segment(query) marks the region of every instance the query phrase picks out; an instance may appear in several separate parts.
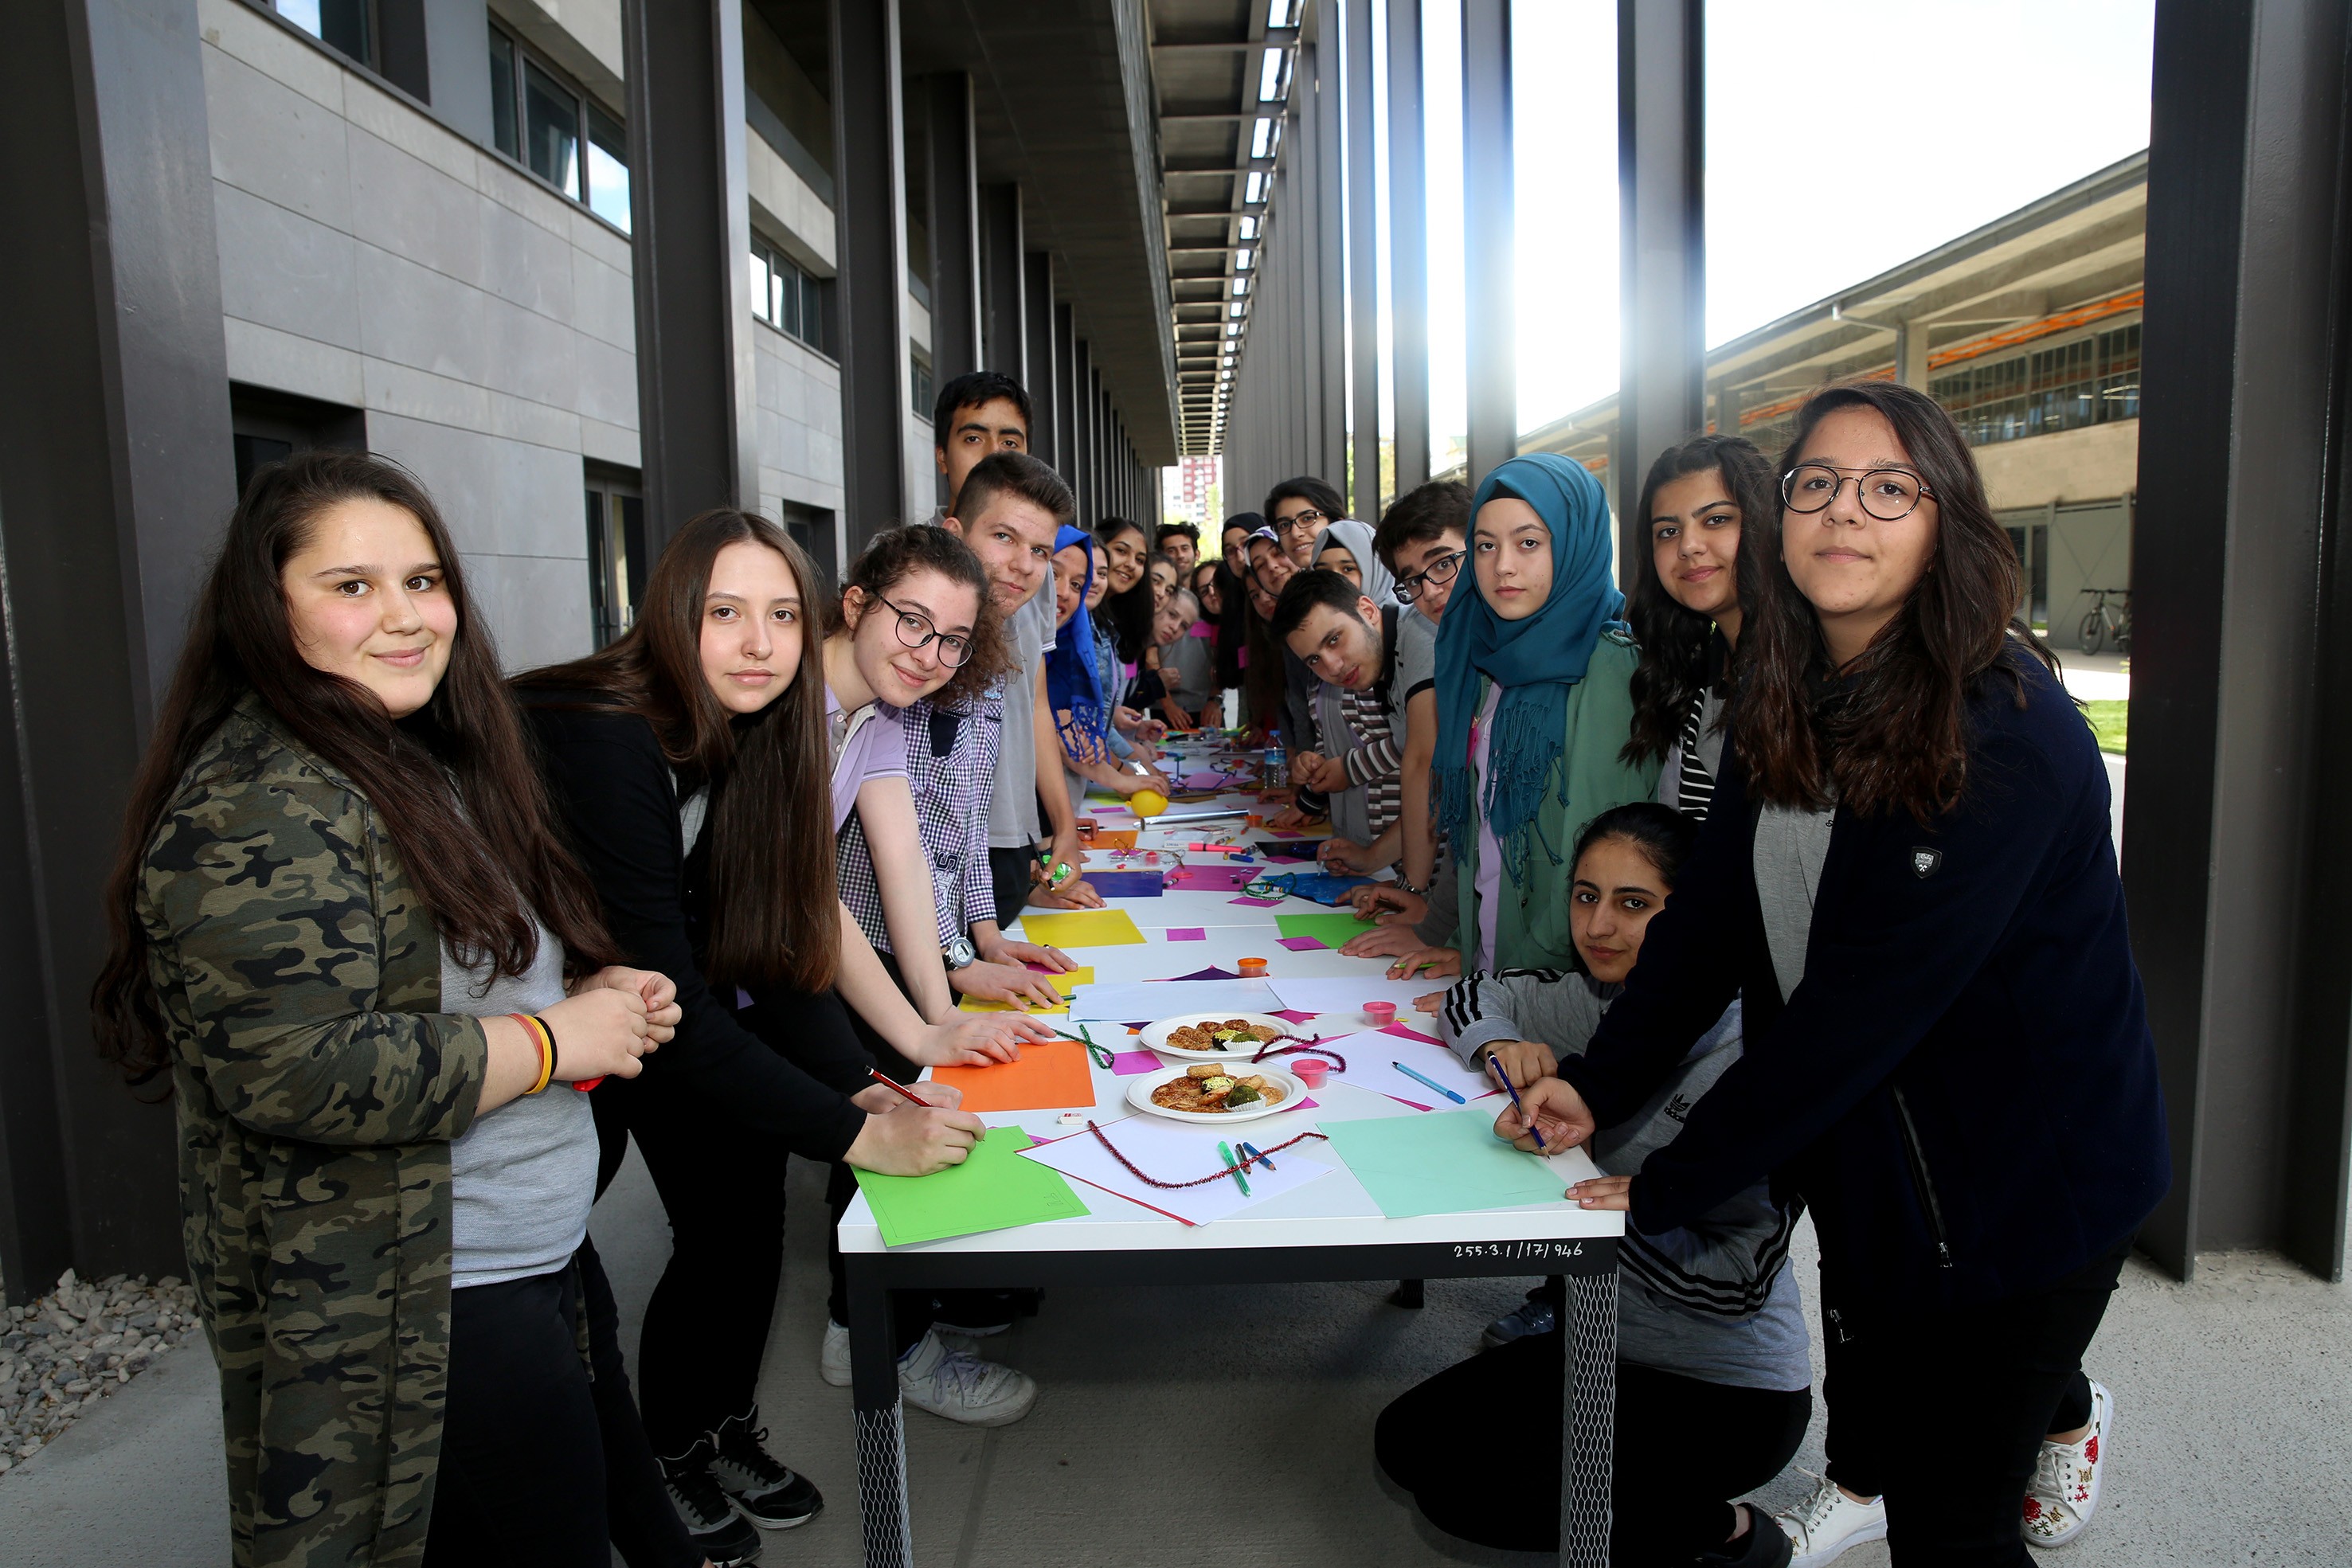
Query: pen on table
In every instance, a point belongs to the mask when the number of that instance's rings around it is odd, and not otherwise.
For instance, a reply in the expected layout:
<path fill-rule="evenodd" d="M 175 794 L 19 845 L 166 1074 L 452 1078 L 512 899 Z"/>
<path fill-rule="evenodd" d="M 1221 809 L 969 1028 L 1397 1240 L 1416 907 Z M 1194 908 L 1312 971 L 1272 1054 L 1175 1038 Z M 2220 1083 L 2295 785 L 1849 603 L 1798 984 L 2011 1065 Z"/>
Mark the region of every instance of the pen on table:
<path fill-rule="evenodd" d="M 1235 1161 L 1233 1150 L 1225 1142 L 1220 1141 L 1218 1146 L 1221 1156 L 1228 1166 L 1235 1166 Z M 1250 1188 L 1241 1169 L 1235 1168 L 1231 1172 L 1244 1197 L 1250 1196 Z"/>
<path fill-rule="evenodd" d="M 1486 1065 L 1492 1069 L 1511 1098 L 1515 1108 L 1528 1124 L 1529 1133 L 1539 1148 L 1548 1147 L 1532 1117 L 1528 1115 L 1518 1092 L 1507 1072 L 1491 1053 L 1486 1059 Z"/>
<path fill-rule="evenodd" d="M 1246 1159 L 1262 1164 L 1268 1172 L 1273 1172 L 1276 1168 L 1269 1157 L 1255 1145 L 1247 1142 L 1243 1142 L 1239 1146 Z"/>
<path fill-rule="evenodd" d="M 1400 1061 L 1392 1061 L 1392 1067 L 1427 1087 L 1449 1098 L 1458 1104 L 1466 1104 L 1466 1099 L 1462 1095 L 1436 1082 L 1420 1072 Z"/>
<path fill-rule="evenodd" d="M 928 1109 L 933 1108 L 926 1102 L 905 1087 L 877 1070 L 868 1068 L 868 1075 L 873 1081 L 885 1086 L 919 1108 Z"/>

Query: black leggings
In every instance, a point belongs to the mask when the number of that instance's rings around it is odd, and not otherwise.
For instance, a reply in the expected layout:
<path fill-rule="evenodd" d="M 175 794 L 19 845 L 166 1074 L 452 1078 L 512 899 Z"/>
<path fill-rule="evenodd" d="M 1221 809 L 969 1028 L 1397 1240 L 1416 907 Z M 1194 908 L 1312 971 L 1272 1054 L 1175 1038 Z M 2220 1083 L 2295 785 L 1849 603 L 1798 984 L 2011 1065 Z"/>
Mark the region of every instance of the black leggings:
<path fill-rule="evenodd" d="M 1874 1499 L 1885 1493 L 1885 1429 L 1878 1424 L 1886 1415 L 1866 1416 L 1864 1411 L 1885 1411 L 1886 1393 L 1860 1386 L 1872 1374 L 1873 1357 L 1856 1357 L 1849 1349 L 1853 1332 L 1835 1309 L 1824 1309 L 1822 1327 L 1826 1470 L 1829 1479 L 1855 1496 Z M 2094 1413 L 2090 1379 L 2078 1366 L 2049 1420 L 2045 1432 L 2072 1432 L 2088 1425 Z M 1902 1396 L 1895 1390 L 1895 1418 L 1899 1421 Z"/>
<path fill-rule="evenodd" d="M 1378 1418 L 1373 1437 L 1377 1462 L 1394 1483 L 1411 1492 L 1429 1522 L 1451 1535 L 1497 1550 L 1556 1552 L 1559 1549 L 1565 1336 L 1557 1331 L 1517 1340 L 1439 1373 L 1392 1402 Z M 1811 1390 L 1778 1391 L 1728 1386 L 1622 1362 L 1617 1365 L 1611 1563 L 1617 1568 L 1687 1563 L 1697 1552 L 1723 1545 L 1738 1522 L 1728 1500 L 1770 1481 L 1797 1452 L 1811 1416 Z"/>
<path fill-rule="evenodd" d="M 2130 1246 L 2127 1241 L 2050 1288 L 1996 1301 L 1946 1311 L 1859 1310 L 1836 1287 L 1833 1272 L 1824 1271 L 1825 1324 L 1833 1308 L 1839 1336 L 1825 1388 L 1843 1438 L 1832 1474 L 1853 1491 L 1869 1492 L 1851 1480 L 1860 1444 L 1879 1444 L 1864 1479 L 1887 1500 L 1890 1552 L 1900 1568 L 2016 1568 L 2034 1563 L 2021 1536 L 2021 1503 L 2046 1433 L 2082 1425 L 2089 1416 L 2086 1398 L 2074 1412 L 2063 1407 L 2078 1390 L 2082 1358 L 2103 1317 Z"/>
<path fill-rule="evenodd" d="M 578 1347 L 578 1291 L 569 1267 L 552 1273 L 453 1291 L 447 1395 L 425 1558 L 428 1568 L 462 1568 L 529 1563 L 557 1568 L 606 1568 L 610 1562 L 606 1498 L 606 1459 L 589 1373 Z"/>
<path fill-rule="evenodd" d="M 605 1464 L 606 1504 L 612 1543 L 629 1568 L 699 1568 L 705 1557 L 691 1541 L 667 1493 L 634 1398 L 620 1343 L 617 1306 L 593 1242 L 585 1240 L 576 1257 L 589 1333 L 592 1384 Z"/>

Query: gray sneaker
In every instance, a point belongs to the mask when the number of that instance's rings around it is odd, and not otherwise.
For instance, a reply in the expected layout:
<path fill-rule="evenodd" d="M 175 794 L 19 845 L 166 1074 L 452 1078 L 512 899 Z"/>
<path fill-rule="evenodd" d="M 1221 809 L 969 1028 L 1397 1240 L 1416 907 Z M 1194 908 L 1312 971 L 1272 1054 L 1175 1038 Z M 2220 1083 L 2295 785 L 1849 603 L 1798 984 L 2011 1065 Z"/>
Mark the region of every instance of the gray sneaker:
<path fill-rule="evenodd" d="M 1493 1349 L 1523 1338 L 1553 1332 L 1558 1326 L 1554 1308 L 1549 1301 L 1538 1297 L 1529 1299 L 1517 1309 L 1489 1323 L 1482 1334 L 1482 1348 Z"/>
<path fill-rule="evenodd" d="M 935 1328 L 899 1358 L 899 1379 L 902 1396 L 906 1402 L 937 1416 L 963 1424 L 982 1427 L 1004 1426 L 1027 1415 L 1038 1394 L 1034 1381 L 1016 1370 L 981 1359 L 966 1351 L 952 1348 Z"/>

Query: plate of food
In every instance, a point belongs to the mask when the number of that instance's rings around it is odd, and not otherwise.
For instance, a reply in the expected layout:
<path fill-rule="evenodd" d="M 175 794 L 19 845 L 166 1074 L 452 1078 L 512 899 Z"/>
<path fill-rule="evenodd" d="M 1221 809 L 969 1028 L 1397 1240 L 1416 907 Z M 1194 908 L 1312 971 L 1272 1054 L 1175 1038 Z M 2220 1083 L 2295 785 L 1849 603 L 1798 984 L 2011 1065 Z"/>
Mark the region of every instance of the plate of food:
<path fill-rule="evenodd" d="M 1221 1061 L 1251 1057 L 1266 1041 L 1288 1033 L 1293 1026 L 1268 1014 L 1250 1012 L 1228 1014 L 1208 1012 L 1179 1015 L 1147 1025 L 1139 1035 L 1145 1047 L 1180 1060 L 1194 1061 Z"/>
<path fill-rule="evenodd" d="M 1196 1063 L 1178 1072 L 1139 1076 L 1133 1081 L 1128 1095 L 1130 1104 L 1144 1113 L 1187 1123 L 1204 1124 L 1236 1123 L 1262 1118 L 1299 1105 L 1305 1098 L 1304 1085 L 1289 1073 L 1270 1068 L 1253 1069 L 1230 1063 Z"/>

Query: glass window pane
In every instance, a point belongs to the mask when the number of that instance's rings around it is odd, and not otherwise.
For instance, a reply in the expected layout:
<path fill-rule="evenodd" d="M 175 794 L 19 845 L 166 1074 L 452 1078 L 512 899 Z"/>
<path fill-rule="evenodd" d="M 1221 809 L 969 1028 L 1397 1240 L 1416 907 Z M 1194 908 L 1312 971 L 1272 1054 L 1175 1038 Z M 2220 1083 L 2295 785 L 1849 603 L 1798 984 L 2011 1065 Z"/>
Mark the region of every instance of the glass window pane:
<path fill-rule="evenodd" d="M 777 308 L 775 321 L 780 329 L 796 337 L 802 333 L 800 286 L 800 271 L 797 266 L 787 258 L 778 256 L 774 263 L 777 278 Z"/>
<path fill-rule="evenodd" d="M 773 322 L 771 311 L 771 282 L 769 267 L 761 251 L 755 246 L 749 255 L 749 278 L 751 307 L 756 319 Z"/>
<path fill-rule="evenodd" d="M 277 0 L 276 10 L 288 21 L 350 57 L 363 64 L 373 64 L 372 30 L 369 25 L 368 0 Z"/>
<path fill-rule="evenodd" d="M 579 105 L 575 99 L 533 63 L 524 61 L 524 105 L 525 162 L 531 171 L 576 200 L 579 196 Z"/>
<path fill-rule="evenodd" d="M 588 156 L 588 203 L 592 211 L 626 234 L 630 229 L 630 199 L 625 134 L 620 124 L 591 104 L 586 110 L 589 141 Z"/>
<path fill-rule="evenodd" d="M 801 277 L 802 307 L 800 337 L 812 347 L 823 350 L 825 347 L 823 320 L 823 291 L 820 280 L 804 273 Z"/>
<path fill-rule="evenodd" d="M 492 99 L 494 143 L 498 149 L 510 157 L 520 158 L 517 117 L 514 45 L 507 37 L 492 28 L 489 33 L 489 68 Z"/>

